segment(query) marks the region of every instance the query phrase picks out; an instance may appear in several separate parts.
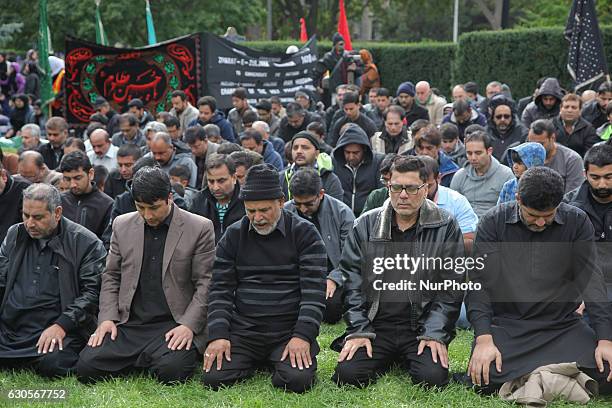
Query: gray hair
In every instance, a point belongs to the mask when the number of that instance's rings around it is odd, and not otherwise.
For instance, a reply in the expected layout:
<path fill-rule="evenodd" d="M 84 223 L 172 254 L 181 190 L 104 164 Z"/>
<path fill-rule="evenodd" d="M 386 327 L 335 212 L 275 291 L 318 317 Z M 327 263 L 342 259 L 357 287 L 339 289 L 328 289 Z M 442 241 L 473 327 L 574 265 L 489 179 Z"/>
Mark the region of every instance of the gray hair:
<path fill-rule="evenodd" d="M 263 121 L 255 121 L 252 126 L 253 128 L 262 130 L 266 133 L 270 133 L 270 129 L 269 124 Z"/>
<path fill-rule="evenodd" d="M 204 130 L 206 134 L 207 138 L 211 136 L 216 137 L 221 136 L 220 130 L 219 126 L 218 126 L 214 124 L 208 124 L 204 126 Z"/>
<path fill-rule="evenodd" d="M 55 187 L 51 185 L 40 183 L 36 183 L 31 185 L 23 191 L 23 200 L 32 200 L 45 202 L 47 205 L 47 209 L 52 213 L 59 207 L 61 206 L 61 196 L 59 190 Z"/>
<path fill-rule="evenodd" d="M 146 124 L 143 130 L 143 131 L 146 135 L 148 131 L 152 130 L 156 133 L 161 132 L 167 133 L 168 131 L 166 125 L 163 123 L 155 121 L 151 121 Z"/>
<path fill-rule="evenodd" d="M 172 139 L 170 135 L 168 133 L 164 132 L 159 132 L 155 133 L 151 141 L 151 143 L 161 140 L 167 145 L 169 146 L 173 146 Z"/>
<path fill-rule="evenodd" d="M 29 123 L 25 125 L 21 127 L 21 132 L 28 130 L 29 130 L 32 136 L 32 137 L 40 139 L 41 133 L 40 127 L 38 125 Z"/>

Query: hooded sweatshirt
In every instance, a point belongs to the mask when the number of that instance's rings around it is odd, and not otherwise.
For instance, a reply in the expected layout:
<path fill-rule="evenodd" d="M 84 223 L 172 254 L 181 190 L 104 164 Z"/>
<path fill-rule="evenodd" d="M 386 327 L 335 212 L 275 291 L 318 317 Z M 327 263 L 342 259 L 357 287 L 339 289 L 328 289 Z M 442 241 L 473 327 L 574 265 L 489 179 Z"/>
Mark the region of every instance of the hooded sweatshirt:
<path fill-rule="evenodd" d="M 491 156 L 491 164 L 485 175 L 479 176 L 471 164 L 467 162 L 464 168 L 455 173 L 450 185 L 450 188 L 460 193 L 466 197 L 470 203 L 474 211 L 479 218 L 483 216 L 488 210 L 496 205 L 500 193 L 505 182 L 515 178 L 511 169 L 499 163 L 497 159 Z"/>
<path fill-rule="evenodd" d="M 538 143 L 528 142 L 515 147 L 509 148 L 510 151 L 515 151 L 519 156 L 521 161 L 528 169 L 535 166 L 543 166 L 546 158 L 546 151 L 542 145 Z M 504 184 L 498 200 L 497 204 L 515 200 L 515 196 L 518 189 L 519 178 L 518 177 L 508 181 Z M 511 168 L 513 165 L 512 155 L 508 154 L 508 158 Z"/>
<path fill-rule="evenodd" d="M 344 191 L 344 197 L 343 201 L 351 208 L 356 216 L 360 214 L 367 198 L 371 191 L 382 186 L 379 177 L 379 172 L 380 164 L 384 157 L 383 154 L 373 152 L 367 135 L 363 129 L 354 124 L 350 124 L 340 138 L 332 154 L 334 171 L 340 180 Z M 349 144 L 361 144 L 364 148 L 364 153 L 362 162 L 354 169 L 349 166 L 344 157 L 344 147 Z"/>
<path fill-rule="evenodd" d="M 529 103 L 523 112 L 522 119 L 523 124 L 528 128 L 530 127 L 531 123 L 539 119 L 551 119 L 559 114 L 560 106 L 564 93 L 556 78 L 547 78 L 543 83 L 539 90 L 538 94 L 535 98 L 533 102 Z M 557 102 L 552 109 L 547 109 L 542 103 L 542 97 L 547 96 L 554 96 L 557 100 Z"/>

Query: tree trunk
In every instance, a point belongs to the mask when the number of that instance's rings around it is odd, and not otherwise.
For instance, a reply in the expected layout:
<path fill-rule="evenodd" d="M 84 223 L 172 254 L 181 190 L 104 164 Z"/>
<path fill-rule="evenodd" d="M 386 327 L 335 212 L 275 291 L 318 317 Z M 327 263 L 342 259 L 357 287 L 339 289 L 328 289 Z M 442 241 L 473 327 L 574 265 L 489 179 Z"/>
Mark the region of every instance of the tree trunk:
<path fill-rule="evenodd" d="M 480 9 L 491 26 L 493 30 L 500 30 L 502 27 L 502 20 L 503 0 L 494 0 L 494 9 L 490 10 L 488 5 L 485 0 L 474 0 L 474 2 Z"/>
<path fill-rule="evenodd" d="M 360 32 L 360 39 L 368 41 L 372 40 L 373 30 L 373 14 L 370 9 L 368 4 L 370 0 L 363 0 L 363 7 L 361 19 Z"/>

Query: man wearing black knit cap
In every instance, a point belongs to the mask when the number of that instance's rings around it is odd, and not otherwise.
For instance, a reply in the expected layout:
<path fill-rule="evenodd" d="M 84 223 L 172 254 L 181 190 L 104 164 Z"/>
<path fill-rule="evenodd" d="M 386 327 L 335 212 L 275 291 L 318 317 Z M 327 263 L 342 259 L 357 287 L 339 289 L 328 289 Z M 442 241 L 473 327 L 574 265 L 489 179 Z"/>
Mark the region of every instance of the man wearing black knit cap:
<path fill-rule="evenodd" d="M 283 209 L 284 199 L 277 171 L 269 165 L 264 164 L 251 167 L 238 197 L 244 201 L 247 216 L 229 227 L 218 244 L 209 293 L 208 314 L 208 344 L 204 356 L 204 384 L 214 389 L 252 376 L 257 367 L 271 366 L 273 386 L 295 392 L 305 392 L 313 386 L 317 364 L 316 359 L 319 349 L 316 339 L 325 306 L 325 279 L 327 274 L 326 251 L 320 235 L 313 224 Z"/>
<path fill-rule="evenodd" d="M 333 173 L 333 167 L 331 157 L 325 153 L 320 153 L 320 143 L 316 137 L 311 133 L 307 131 L 302 131 L 295 135 L 291 141 L 291 153 L 293 163 L 282 171 L 279 178 L 282 190 L 285 196 L 289 201 L 292 197 L 289 187 L 290 181 L 295 173 L 301 168 L 306 167 L 311 167 L 318 170 L 325 193 L 339 200 L 343 200 L 344 191 L 337 175 Z"/>
<path fill-rule="evenodd" d="M 340 33 L 336 32 L 332 37 L 333 48 L 322 57 L 317 63 L 315 67 L 315 83 L 317 87 L 317 91 L 323 95 L 322 100 L 326 106 L 331 106 L 331 93 L 339 85 L 345 84 L 349 83 L 348 72 L 354 72 L 354 78 L 358 78 L 361 73 L 356 64 L 345 50 L 345 40 Z M 325 87 L 322 82 L 322 78 L 327 71 L 329 71 L 329 82 Z"/>

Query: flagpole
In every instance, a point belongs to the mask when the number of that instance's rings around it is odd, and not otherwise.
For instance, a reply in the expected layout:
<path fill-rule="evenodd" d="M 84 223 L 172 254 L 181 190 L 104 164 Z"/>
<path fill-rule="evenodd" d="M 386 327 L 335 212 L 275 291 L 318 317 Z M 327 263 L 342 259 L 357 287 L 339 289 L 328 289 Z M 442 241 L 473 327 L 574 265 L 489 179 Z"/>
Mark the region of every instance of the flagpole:
<path fill-rule="evenodd" d="M 152 12 L 151 12 L 149 0 L 146 0 L 146 19 L 147 25 L 148 41 L 148 45 L 154 45 L 157 43 L 155 30 L 153 21 Z"/>
<path fill-rule="evenodd" d="M 47 105 L 49 112 L 48 117 L 52 116 L 51 106 L 52 94 L 51 68 L 49 62 L 49 36 L 47 16 L 47 0 L 39 0 L 39 24 L 38 43 L 39 65 L 43 73 L 41 80 L 40 91 L 41 99 L 43 106 Z"/>
<path fill-rule="evenodd" d="M 95 0 L 96 7 L 95 12 L 95 22 L 96 42 L 104 46 L 108 46 L 108 41 L 104 29 L 102 22 L 101 17 L 99 6 L 100 6 L 101 0 Z"/>

